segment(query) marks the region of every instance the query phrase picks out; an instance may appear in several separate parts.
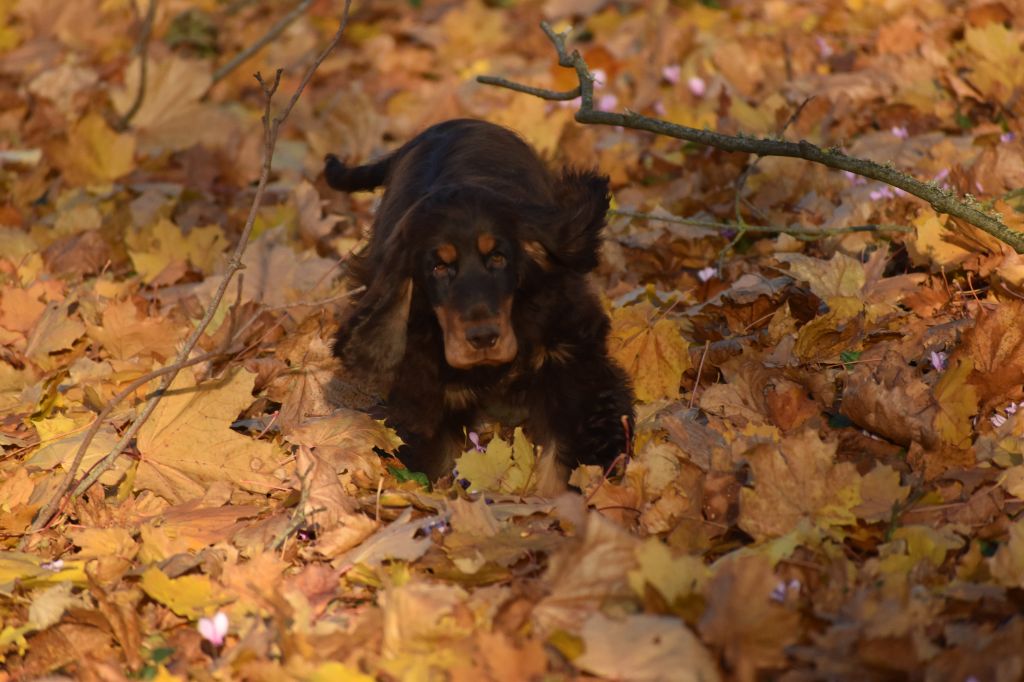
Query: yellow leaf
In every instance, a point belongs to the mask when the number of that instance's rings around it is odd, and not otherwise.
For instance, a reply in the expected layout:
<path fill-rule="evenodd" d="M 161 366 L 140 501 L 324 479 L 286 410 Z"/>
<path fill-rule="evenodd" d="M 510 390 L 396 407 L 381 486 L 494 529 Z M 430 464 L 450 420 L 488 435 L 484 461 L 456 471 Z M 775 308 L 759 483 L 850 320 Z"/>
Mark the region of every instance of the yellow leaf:
<path fill-rule="evenodd" d="M 682 375 L 691 365 L 686 342 L 675 323 L 662 316 L 657 316 L 654 307 L 644 303 L 614 310 L 612 317 L 612 327 L 609 343 L 611 354 L 627 371 L 632 378 L 637 398 L 647 403 L 663 398 L 673 399 L 679 397 L 679 387 Z"/>
<path fill-rule="evenodd" d="M 178 615 L 194 620 L 229 600 L 215 595 L 215 587 L 209 578 L 203 575 L 185 575 L 172 580 L 158 568 L 152 566 L 143 573 L 140 586 L 154 600 L 165 605 Z"/>
<path fill-rule="evenodd" d="M 940 440 L 959 449 L 967 449 L 970 445 L 973 431 L 972 419 L 976 413 L 979 401 L 976 388 L 968 380 L 974 366 L 972 358 L 961 358 L 948 368 L 934 388 L 934 396 L 938 404 L 938 409 L 934 418 L 934 427 Z"/>
<path fill-rule="evenodd" d="M 254 439 L 231 430 L 231 423 L 253 400 L 254 374 L 236 370 L 219 379 L 196 386 L 190 371 L 181 372 L 139 433 L 138 446 L 141 455 L 136 478 L 136 489 L 150 489 L 175 504 L 202 496 L 212 482 L 226 481 L 249 491 L 265 493 L 282 484 L 276 473 L 285 458 L 274 445 Z"/>
<path fill-rule="evenodd" d="M 628 577 L 630 585 L 636 594 L 643 597 L 646 584 L 654 587 L 670 605 L 691 594 L 700 593 L 711 574 L 701 557 L 693 556 L 682 556 L 673 558 L 670 548 L 655 536 L 647 539 L 636 549 L 636 557 L 640 568 L 629 572 Z"/>
<path fill-rule="evenodd" d="M 136 144 L 135 137 L 129 133 L 117 133 L 108 126 L 102 117 L 96 114 L 90 114 L 77 123 L 68 134 L 68 141 L 61 161 L 71 183 L 90 184 L 104 184 L 112 182 L 132 171 L 135 167 L 134 158 Z"/>
<path fill-rule="evenodd" d="M 998 583 L 1011 587 L 1024 587 L 1024 521 L 1018 521 L 1009 527 L 1009 541 L 1001 545 L 995 555 L 989 561 L 990 571 Z"/>
<path fill-rule="evenodd" d="M 943 225 L 938 215 L 931 208 L 925 207 L 919 211 L 917 216 L 912 222 L 916 232 L 907 242 L 907 248 L 912 260 L 915 265 L 933 265 L 938 268 L 955 266 L 962 262 L 971 255 L 969 251 L 949 242 L 946 238 L 949 232 Z"/>
<path fill-rule="evenodd" d="M 526 438 L 521 428 L 516 428 L 513 437 L 513 442 L 509 443 L 496 436 L 489 442 L 485 453 L 479 453 L 472 449 L 455 460 L 459 479 L 467 479 L 470 483 L 469 492 L 486 491 L 514 494 L 526 493 L 530 483 L 536 481 L 534 476 L 536 461 L 533 446 Z"/>
<path fill-rule="evenodd" d="M 828 261 L 799 254 L 779 254 L 778 259 L 789 264 L 791 273 L 798 279 L 808 282 L 813 293 L 823 300 L 827 301 L 835 297 L 859 297 L 866 280 L 864 265 L 860 261 L 838 252 Z"/>
<path fill-rule="evenodd" d="M 150 284 L 167 270 L 177 265 L 174 279 L 161 278 L 161 284 L 171 284 L 183 275 L 185 263 L 189 263 L 197 270 L 205 274 L 212 273 L 227 242 L 219 226 L 194 227 L 185 234 L 182 229 L 166 218 L 162 218 L 150 228 L 127 238 L 129 253 L 135 268 L 146 284 Z"/>

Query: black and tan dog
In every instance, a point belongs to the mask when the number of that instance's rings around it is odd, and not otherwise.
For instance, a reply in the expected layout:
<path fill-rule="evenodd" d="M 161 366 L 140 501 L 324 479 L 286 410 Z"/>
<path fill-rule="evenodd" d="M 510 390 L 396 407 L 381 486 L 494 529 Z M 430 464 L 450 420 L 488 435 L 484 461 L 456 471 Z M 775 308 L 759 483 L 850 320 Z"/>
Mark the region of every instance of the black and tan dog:
<path fill-rule="evenodd" d="M 343 321 L 334 346 L 348 373 L 376 383 L 385 399 L 384 414 L 406 443 L 398 453 L 408 467 L 436 477 L 450 470 L 454 456 L 465 446 L 465 431 L 484 418 L 523 424 L 533 441 L 555 452 L 563 470 L 581 463 L 607 465 L 627 449 L 633 422 L 633 396 L 626 374 L 607 354 L 608 317 L 584 277 L 597 265 L 601 231 L 608 206 L 608 179 L 591 172 L 551 172 L 526 143 L 509 130 L 483 121 L 460 119 L 433 126 L 377 163 L 350 168 L 329 155 L 324 174 L 330 187 L 348 192 L 386 185 L 369 244 L 352 265 L 354 281 L 366 288 Z"/>

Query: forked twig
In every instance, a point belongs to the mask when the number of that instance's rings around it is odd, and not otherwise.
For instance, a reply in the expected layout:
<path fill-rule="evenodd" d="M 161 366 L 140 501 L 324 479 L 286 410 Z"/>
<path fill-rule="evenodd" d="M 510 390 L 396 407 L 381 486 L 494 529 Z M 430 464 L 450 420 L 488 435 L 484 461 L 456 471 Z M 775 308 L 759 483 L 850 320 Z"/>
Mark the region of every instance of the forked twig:
<path fill-rule="evenodd" d="M 627 109 L 625 113 L 606 112 L 594 108 L 594 78 L 579 51 L 568 52 L 565 44 L 567 33 L 556 33 L 545 21 L 540 25 L 556 50 L 559 65 L 576 70 L 580 87 L 562 92 L 543 90 L 492 76 L 478 76 L 476 81 L 552 100 L 568 100 L 580 96 L 580 104 L 574 119 L 580 123 L 617 126 L 650 132 L 728 151 L 753 154 L 759 156 L 775 156 L 799 158 L 873 179 L 903 190 L 929 203 L 935 211 L 958 218 L 980 229 L 1013 248 L 1017 253 L 1024 253 L 1024 234 L 1008 227 L 997 214 L 986 213 L 972 205 L 972 197 L 961 199 L 952 191 L 921 181 L 892 167 L 847 155 L 837 148 L 823 149 L 804 140 L 793 142 L 777 139 L 733 136 L 707 130 L 701 130 L 638 114 Z"/>

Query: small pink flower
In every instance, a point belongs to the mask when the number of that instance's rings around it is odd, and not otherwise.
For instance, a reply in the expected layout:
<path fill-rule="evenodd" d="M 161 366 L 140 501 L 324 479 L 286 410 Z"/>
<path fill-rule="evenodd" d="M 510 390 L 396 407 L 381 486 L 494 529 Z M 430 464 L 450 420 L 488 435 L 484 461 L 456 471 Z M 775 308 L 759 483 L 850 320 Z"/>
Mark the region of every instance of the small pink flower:
<path fill-rule="evenodd" d="M 995 413 L 990 419 L 990 420 L 994 427 L 998 428 L 1007 422 L 1007 418 L 1001 414 Z"/>
<path fill-rule="evenodd" d="M 677 64 L 663 66 L 662 72 L 662 76 L 664 80 L 674 85 L 678 83 L 681 75 L 681 66 Z"/>
<path fill-rule="evenodd" d="M 597 108 L 602 111 L 612 111 L 617 107 L 618 101 L 617 97 L 613 94 L 605 94 L 598 99 Z"/>
<path fill-rule="evenodd" d="M 891 129 L 891 133 L 896 137 L 902 139 L 908 139 L 909 135 L 908 129 L 904 126 L 893 126 Z"/>
<path fill-rule="evenodd" d="M 659 116 L 664 116 L 666 113 L 666 109 L 663 103 L 659 99 L 653 103 L 652 108 L 655 114 Z"/>
<path fill-rule="evenodd" d="M 826 39 L 820 36 L 816 36 L 815 40 L 819 53 L 820 58 L 826 59 L 834 54 L 834 51 Z"/>
<path fill-rule="evenodd" d="M 869 192 L 869 198 L 873 201 L 879 201 L 885 199 L 891 199 L 895 197 L 892 186 L 885 186 Z"/>
<path fill-rule="evenodd" d="M 697 76 L 695 76 L 688 79 L 687 84 L 689 90 L 695 97 L 703 97 L 706 91 L 706 84 L 704 80 Z"/>
<path fill-rule="evenodd" d="M 707 266 L 697 272 L 697 276 L 700 281 L 705 283 L 717 276 L 718 276 L 718 272 L 717 268 L 711 266 Z"/>
<path fill-rule="evenodd" d="M 602 86 L 606 84 L 607 78 L 607 73 L 602 69 L 596 69 L 591 72 L 594 82 L 595 86 Z"/>
<path fill-rule="evenodd" d="M 223 645 L 225 637 L 228 631 L 229 623 L 227 615 L 223 611 L 219 611 L 211 618 L 204 617 L 199 619 L 197 626 L 202 637 L 216 647 Z"/>
<path fill-rule="evenodd" d="M 1005 132 L 1000 135 L 1000 142 L 1007 143 L 1012 142 L 1015 138 L 1014 132 Z"/>
<path fill-rule="evenodd" d="M 479 434 L 474 431 L 470 431 L 468 434 L 469 440 L 473 443 L 474 447 L 477 452 L 485 452 L 486 448 L 481 445 L 479 437 Z"/>
<path fill-rule="evenodd" d="M 948 357 L 946 353 L 941 351 L 937 352 L 933 350 L 930 354 L 930 360 L 933 367 L 937 372 L 946 369 Z"/>

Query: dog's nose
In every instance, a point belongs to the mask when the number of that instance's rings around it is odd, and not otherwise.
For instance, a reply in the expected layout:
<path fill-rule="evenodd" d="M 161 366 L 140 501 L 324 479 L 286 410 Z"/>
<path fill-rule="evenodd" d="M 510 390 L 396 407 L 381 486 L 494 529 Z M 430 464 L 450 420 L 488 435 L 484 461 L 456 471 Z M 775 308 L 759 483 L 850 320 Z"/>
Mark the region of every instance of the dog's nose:
<path fill-rule="evenodd" d="M 499 331 L 496 325 L 489 324 L 470 326 L 466 331 L 466 338 L 473 347 L 477 349 L 484 349 L 494 347 L 498 341 Z"/>

